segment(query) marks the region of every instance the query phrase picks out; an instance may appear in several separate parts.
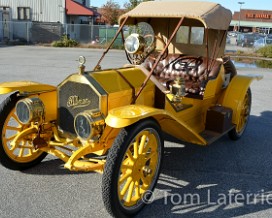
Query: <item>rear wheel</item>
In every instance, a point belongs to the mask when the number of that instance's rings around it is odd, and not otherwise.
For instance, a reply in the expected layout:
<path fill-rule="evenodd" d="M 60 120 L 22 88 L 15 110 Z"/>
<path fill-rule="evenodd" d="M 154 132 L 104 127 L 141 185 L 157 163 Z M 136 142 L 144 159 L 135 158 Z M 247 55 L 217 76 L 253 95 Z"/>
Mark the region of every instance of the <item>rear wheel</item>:
<path fill-rule="evenodd" d="M 31 167 L 36 165 L 42 161 L 47 154 L 47 153 L 42 152 L 34 149 L 32 142 L 33 137 L 29 136 L 24 136 L 26 137 L 20 139 L 19 143 L 15 147 L 11 143 L 20 132 L 29 127 L 28 125 L 24 125 L 19 122 L 17 117 L 15 113 L 15 107 L 16 103 L 21 99 L 15 93 L 5 99 L 0 106 L 0 131 L 1 135 L 0 140 L 0 161 L 2 165 L 10 169 L 15 170 L 23 170 Z"/>
<path fill-rule="evenodd" d="M 251 101 L 252 99 L 251 92 L 250 88 L 249 88 L 243 100 L 240 112 L 239 111 L 240 118 L 235 128 L 231 130 L 228 134 L 230 138 L 230 139 L 235 140 L 239 139 L 243 134 L 247 126 L 249 120 L 251 107 Z"/>
<path fill-rule="evenodd" d="M 115 217 L 127 217 L 132 216 L 139 212 L 149 199 L 158 179 L 162 160 L 163 148 L 163 141 L 160 128 L 156 122 L 152 120 L 144 120 L 144 121 L 121 130 L 113 145 L 109 151 L 102 180 L 102 195 L 104 204 L 108 212 Z"/>

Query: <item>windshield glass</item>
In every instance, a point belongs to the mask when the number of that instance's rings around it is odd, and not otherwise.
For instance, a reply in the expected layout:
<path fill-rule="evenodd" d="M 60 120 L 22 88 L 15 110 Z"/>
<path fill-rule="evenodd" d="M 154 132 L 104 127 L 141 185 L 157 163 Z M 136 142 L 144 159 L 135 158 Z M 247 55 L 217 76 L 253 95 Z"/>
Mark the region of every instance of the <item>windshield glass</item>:
<path fill-rule="evenodd" d="M 202 45 L 204 40 L 204 27 L 197 27 L 181 26 L 178 31 L 176 35 L 176 43 L 187 44 L 198 45 Z"/>

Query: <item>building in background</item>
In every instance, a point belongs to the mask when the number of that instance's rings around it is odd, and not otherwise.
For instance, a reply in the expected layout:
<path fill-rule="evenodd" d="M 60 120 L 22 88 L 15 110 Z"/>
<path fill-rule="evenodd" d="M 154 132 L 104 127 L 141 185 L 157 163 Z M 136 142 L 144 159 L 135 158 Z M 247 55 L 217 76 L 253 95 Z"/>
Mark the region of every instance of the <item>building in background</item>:
<path fill-rule="evenodd" d="M 87 28 L 83 29 L 78 26 L 78 24 L 85 24 L 89 27 L 96 24 L 96 20 L 101 16 L 95 9 L 89 8 L 90 4 L 90 0 L 19 0 L 21 1 L 13 0 L 0 0 L 0 40 L 9 40 L 24 39 L 27 41 L 39 42 L 52 41 L 58 39 L 63 34 L 67 34 L 71 37 L 76 39 L 82 36 L 90 37 L 90 32 Z"/>
<path fill-rule="evenodd" d="M 74 0 L 74 1 L 79 3 L 87 7 L 91 7 L 91 0 Z"/>
<path fill-rule="evenodd" d="M 272 33 L 272 11 L 264 10 L 255 10 L 243 9 L 239 12 L 234 12 L 232 20 L 230 26 L 230 30 L 233 31 L 238 31 L 239 27 L 239 22 L 240 24 L 240 32 L 257 32 L 261 33 L 270 34 Z"/>

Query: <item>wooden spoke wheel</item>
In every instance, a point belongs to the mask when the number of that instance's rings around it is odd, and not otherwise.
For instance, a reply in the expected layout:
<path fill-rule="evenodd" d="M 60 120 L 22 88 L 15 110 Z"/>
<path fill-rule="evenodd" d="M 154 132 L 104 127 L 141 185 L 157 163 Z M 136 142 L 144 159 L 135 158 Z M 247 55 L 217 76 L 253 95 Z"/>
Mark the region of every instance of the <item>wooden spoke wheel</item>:
<path fill-rule="evenodd" d="M 29 127 L 28 125 L 24 125 L 20 123 L 15 113 L 15 106 L 18 100 L 20 100 L 16 93 L 10 96 L 1 104 L 0 109 L 0 115 L 1 113 L 0 122 L 0 130 L 1 134 L 0 143 L 0 161 L 2 165 L 10 169 L 17 170 L 23 170 L 34 166 L 42 161 L 47 154 L 42 152 L 38 150 L 35 150 L 33 146 L 32 141 L 35 136 L 31 135 L 28 135 L 20 139 L 19 143 L 15 146 L 11 143 L 19 133 Z"/>
<path fill-rule="evenodd" d="M 251 92 L 250 88 L 249 88 L 243 100 L 241 108 L 239 111 L 239 116 L 240 118 L 235 128 L 231 130 L 228 134 L 229 136 L 232 140 L 236 140 L 240 138 L 243 134 L 247 126 L 249 120 L 251 107 L 251 98 L 252 100 Z"/>
<path fill-rule="evenodd" d="M 156 122 L 152 120 L 144 120 L 128 128 L 122 129 L 119 134 L 109 152 L 102 181 L 102 186 L 103 200 L 106 208 L 111 215 L 117 217 L 123 217 L 135 215 L 146 204 L 149 197 L 155 186 L 158 179 L 162 160 L 163 146 L 163 141 L 160 128 Z"/>

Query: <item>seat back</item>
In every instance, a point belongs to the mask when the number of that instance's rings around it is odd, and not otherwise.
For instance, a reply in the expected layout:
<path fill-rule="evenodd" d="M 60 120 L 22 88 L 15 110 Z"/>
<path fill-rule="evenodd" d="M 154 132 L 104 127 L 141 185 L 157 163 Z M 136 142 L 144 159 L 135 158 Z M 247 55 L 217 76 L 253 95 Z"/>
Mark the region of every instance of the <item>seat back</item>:
<path fill-rule="evenodd" d="M 216 78 L 218 74 L 220 68 L 221 62 L 214 60 L 209 60 L 209 64 L 211 68 L 208 73 L 207 59 L 202 57 L 198 57 L 186 55 L 182 55 L 178 54 L 179 55 L 168 55 L 164 60 L 160 61 L 154 71 L 154 75 L 155 75 L 157 79 L 167 86 L 172 81 L 179 77 L 183 78 L 185 82 L 185 91 L 188 93 L 203 95 L 207 81 L 212 78 Z M 144 67 L 150 71 L 156 60 L 153 58 L 147 58 L 144 63 Z"/>

